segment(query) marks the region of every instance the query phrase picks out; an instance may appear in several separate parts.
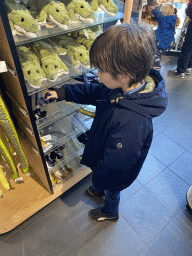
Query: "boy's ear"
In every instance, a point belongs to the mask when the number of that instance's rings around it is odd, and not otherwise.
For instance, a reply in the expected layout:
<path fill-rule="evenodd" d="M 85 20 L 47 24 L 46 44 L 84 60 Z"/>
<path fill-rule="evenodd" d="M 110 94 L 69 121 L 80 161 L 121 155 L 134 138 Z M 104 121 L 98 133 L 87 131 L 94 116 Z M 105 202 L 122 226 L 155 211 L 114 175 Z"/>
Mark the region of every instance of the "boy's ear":
<path fill-rule="evenodd" d="M 130 80 L 129 76 L 128 76 L 124 74 L 120 74 L 118 78 L 121 83 L 124 84 L 129 84 Z"/>

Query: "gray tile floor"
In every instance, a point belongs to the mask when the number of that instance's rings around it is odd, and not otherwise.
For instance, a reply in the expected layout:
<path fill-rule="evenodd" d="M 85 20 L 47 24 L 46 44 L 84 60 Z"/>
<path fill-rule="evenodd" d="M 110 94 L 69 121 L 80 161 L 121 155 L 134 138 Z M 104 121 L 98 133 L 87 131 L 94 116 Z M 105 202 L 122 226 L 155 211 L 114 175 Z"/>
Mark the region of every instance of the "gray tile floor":
<path fill-rule="evenodd" d="M 176 68 L 176 57 L 163 56 L 163 62 L 162 73 L 166 82 L 169 99 L 169 105 L 165 113 L 154 120 L 154 137 L 150 152 L 142 169 L 136 181 L 128 188 L 121 193 L 120 218 L 118 222 L 114 223 L 106 222 L 98 223 L 88 218 L 87 213 L 91 208 L 97 207 L 103 203 L 100 199 L 90 199 L 85 191 L 91 182 L 91 175 L 87 177 L 49 205 L 8 234 L 0 237 L 0 256 L 120 256 L 192 256 L 192 215 L 186 208 L 186 193 L 192 182 L 192 75 L 183 80 L 167 77 L 167 70 Z"/>

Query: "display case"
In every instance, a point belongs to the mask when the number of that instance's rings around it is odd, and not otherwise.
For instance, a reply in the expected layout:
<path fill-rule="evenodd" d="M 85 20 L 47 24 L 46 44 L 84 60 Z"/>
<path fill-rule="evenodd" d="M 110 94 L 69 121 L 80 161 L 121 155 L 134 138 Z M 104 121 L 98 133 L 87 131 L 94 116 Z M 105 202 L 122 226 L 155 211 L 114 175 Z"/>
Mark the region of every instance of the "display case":
<path fill-rule="evenodd" d="M 8 174 L 8 178 L 11 188 L 8 192 L 0 186 L 3 192 L 3 196 L 0 200 L 0 214 L 1 218 L 0 235 L 11 230 L 44 207 L 86 176 L 91 173 L 90 169 L 80 164 L 80 160 L 84 149 L 84 145 L 77 138 L 90 129 L 94 115 L 86 116 L 82 110 L 88 106 L 63 101 L 59 102 L 46 102 L 44 96 L 49 88 L 59 87 L 77 77 L 88 72 L 92 72 L 86 58 L 90 46 L 84 45 L 79 38 L 89 39 L 93 30 L 100 28 L 102 33 L 102 24 L 123 19 L 124 15 L 124 3 L 116 0 L 111 1 L 112 6 L 97 6 L 93 12 L 92 2 L 78 1 L 53 1 L 49 0 L 41 1 L 26 1 L 6 0 L 0 2 L 0 59 L 5 61 L 14 72 L 1 73 L 5 85 L 0 87 L 6 103 L 16 126 L 22 148 L 29 164 L 31 175 L 25 175 L 18 170 L 19 174 L 23 179 L 21 183 L 15 183 Z M 62 11 L 66 17 L 59 21 L 49 11 L 48 5 L 54 6 L 57 13 Z M 80 10 L 75 12 L 72 6 L 73 2 L 79 5 Z M 86 11 L 82 15 L 81 8 L 87 7 Z M 78 57 L 84 55 L 84 62 Z M 71 37 L 75 42 L 70 43 Z M 48 72 L 50 62 L 52 66 Z M 39 16 L 34 16 L 37 11 Z"/>

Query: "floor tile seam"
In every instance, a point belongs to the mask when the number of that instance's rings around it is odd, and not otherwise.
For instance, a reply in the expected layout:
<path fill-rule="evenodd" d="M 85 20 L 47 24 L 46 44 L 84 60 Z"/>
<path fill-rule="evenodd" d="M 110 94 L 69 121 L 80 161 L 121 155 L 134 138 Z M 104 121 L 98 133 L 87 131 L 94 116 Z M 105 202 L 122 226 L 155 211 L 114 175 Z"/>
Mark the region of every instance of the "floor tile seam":
<path fill-rule="evenodd" d="M 191 133 L 192 131 L 192 129 L 188 124 L 184 123 L 181 119 L 183 118 L 181 117 L 182 118 L 178 119 L 175 118 L 177 122 L 179 122 L 184 125 L 188 127 L 187 128 L 191 129 Z M 162 132 L 171 127 L 171 126 L 175 126 L 175 124 L 173 124 L 169 125 L 169 126 L 162 130 L 160 131 Z M 157 129 L 156 126 L 155 128 Z"/>
<path fill-rule="evenodd" d="M 148 247 L 148 246 L 144 240 L 143 242 L 143 239 L 139 236 L 141 235 L 137 234 L 137 232 L 130 226 L 128 222 L 121 214 L 120 212 L 119 215 L 121 215 L 121 216 L 127 224 L 131 229 L 141 240 L 145 245 L 146 246 L 144 250 Z"/>
<path fill-rule="evenodd" d="M 187 85 L 189 87 L 185 87 L 185 90 L 183 90 L 179 92 L 175 93 L 177 92 L 173 93 L 173 98 L 177 97 L 181 94 L 187 92 L 185 91 L 190 90 L 191 87 Z M 169 93 L 171 93 L 169 89 L 167 92 L 168 100 L 169 98 Z M 169 88 L 172 89 L 173 87 L 173 89 L 176 87 L 173 86 Z M 188 79 L 187 81 L 189 81 Z M 166 81 L 165 82 L 166 84 Z M 181 84 L 180 85 L 181 87 Z M 192 92 L 191 93 L 192 95 Z"/>
<path fill-rule="evenodd" d="M 162 204 L 174 217 L 175 218 L 185 207 L 185 206 L 182 208 L 180 212 L 176 215 L 175 215 L 171 212 L 168 210 L 170 209 L 167 209 L 167 207 L 153 194 L 148 188 L 144 186 L 147 191 L 151 194 Z M 180 178 L 181 179 L 181 178 L 170 169 L 168 167 L 169 171 L 170 171 Z M 184 183 L 188 185 L 184 180 L 182 179 L 184 182 Z M 157 175 L 158 176 L 160 173 Z M 187 205 L 187 200 L 186 203 Z M 187 191 L 186 192 L 187 194 Z"/>
<path fill-rule="evenodd" d="M 21 231 L 21 227 L 20 226 L 21 225 L 17 226 L 12 230 L 6 233 L 1 235 L 0 237 L 6 236 L 4 239 L 0 240 L 0 243 L 3 242 L 8 239 L 16 233 L 20 231 Z"/>
<path fill-rule="evenodd" d="M 165 226 L 158 235 L 155 236 L 153 240 L 148 246 L 149 247 L 160 235 L 174 220 L 176 217 L 174 217 L 170 222 L 165 225 Z M 150 247 L 149 249 L 152 251 L 153 251 Z"/>
<path fill-rule="evenodd" d="M 179 146 L 183 148 L 183 149 L 187 151 L 188 150 L 191 148 L 187 149 L 185 148 L 179 144 L 167 135 L 162 132 L 164 131 L 160 132 L 165 136 L 171 140 Z"/>
<path fill-rule="evenodd" d="M 142 184 L 145 189 L 146 184 L 147 185 L 152 181 L 159 175 L 168 168 L 166 166 L 165 169 L 162 170 L 149 181 L 144 185 Z"/>
<path fill-rule="evenodd" d="M 82 239 L 86 236 L 87 236 L 87 235 L 91 230 L 92 232 L 92 229 L 96 227 L 98 224 L 99 226 L 99 223 L 94 226 L 84 234 L 80 236 L 79 237 L 73 244 L 73 245 L 69 246 L 64 252 L 61 252 L 63 253 L 57 256 L 65 256 L 65 253 L 73 247 L 74 247 L 74 245 L 75 245 Z"/>
<path fill-rule="evenodd" d="M 142 253 L 147 249 L 151 250 L 150 249 L 148 246 L 137 256 L 141 256 Z"/>
<path fill-rule="evenodd" d="M 192 121 L 190 124 L 187 124 L 180 119 L 180 122 L 192 130 L 191 126 L 189 125 L 192 125 Z"/>
<path fill-rule="evenodd" d="M 160 132 L 164 134 L 163 132 L 167 129 L 173 126 L 175 126 L 175 124 L 171 124 L 167 126 L 167 127 L 160 130 L 157 130 Z M 178 119 L 174 117 L 174 119 L 178 122 L 182 122 L 180 123 L 185 125 L 192 130 L 192 128 L 187 125 L 179 119 Z M 158 129 L 155 125 L 154 123 L 153 125 L 155 129 Z M 172 115 L 172 117 L 173 117 L 173 116 Z M 182 117 L 181 116 L 181 118 L 182 118 Z"/>
<path fill-rule="evenodd" d="M 65 249 L 64 253 L 57 255 L 60 256 L 64 256 L 67 255 L 65 254 L 69 252 L 67 251 L 69 250 L 74 247 L 72 246 L 77 243 L 82 237 L 80 239 L 79 238 L 77 242 L 76 242 L 66 250 Z M 92 252 L 89 253 L 92 253 L 88 256 L 94 256 Z M 88 244 L 87 246 L 89 247 Z"/>
<path fill-rule="evenodd" d="M 69 249 L 70 251 L 70 248 L 77 244 L 79 241 L 88 235 L 88 233 L 92 232 L 93 229 L 96 229 L 97 226 L 101 225 L 100 221 L 99 223 L 98 221 L 96 225 L 95 225 L 79 238 L 75 241 L 76 242 L 72 244 L 74 245 L 68 247 L 64 252 L 64 255 L 63 253 L 57 256 L 65 256 L 65 254 Z M 92 252 L 90 256 L 93 256 Z M 87 242 L 87 245 L 89 248 L 88 244 Z M 88 219 L 89 221 L 89 216 Z M 89 240 L 88 242 L 90 242 Z"/>
<path fill-rule="evenodd" d="M 166 113 L 174 117 L 172 112 L 177 109 L 177 108 L 175 107 L 179 107 L 173 103 L 175 102 L 172 103 L 174 104 L 170 106 L 169 104 L 172 104 L 170 103 L 172 102 L 168 103 L 168 105 L 165 111 Z M 192 108 L 192 103 L 189 104 L 188 102 L 187 104 L 185 103 L 187 105 L 182 105 L 182 107 L 180 106 L 182 108 L 179 108 L 183 110 L 181 111 L 185 111 L 185 108 L 189 107 Z M 179 119 L 178 120 L 182 118 L 181 116 L 181 118 L 175 117 L 175 119 Z M 174 108 L 172 107 L 176 108 L 176 109 L 172 110 L 174 109 L 169 109 L 172 108 Z"/>
<path fill-rule="evenodd" d="M 156 200 L 169 212 L 173 217 L 174 219 L 175 217 L 175 215 L 171 212 L 170 211 L 157 197 L 146 187 L 144 188 L 154 197 L 155 197 Z"/>
<path fill-rule="evenodd" d="M 149 247 L 160 235 L 168 226 L 172 224 L 172 223 L 175 219 L 179 219 L 178 218 L 177 216 L 182 212 L 185 207 L 182 209 L 181 210 L 167 225 L 163 228 L 163 229 L 154 239 L 148 246 L 151 251 L 155 253 L 152 248 Z M 184 235 L 186 236 L 186 233 L 185 235 L 184 232 L 182 232 L 178 227 L 179 231 L 181 231 L 183 234 Z M 191 236 L 189 235 L 187 235 L 187 236 Z M 175 227 L 177 227 L 176 225 Z"/>
<path fill-rule="evenodd" d="M 153 154 L 150 150 L 149 148 L 149 153 L 154 157 L 160 162 L 164 165 L 166 166 L 167 169 L 167 165 L 164 163 Z"/>
<path fill-rule="evenodd" d="M 21 256 L 26 256 L 25 253 L 25 238 L 24 233 L 21 227 L 21 232 L 23 236 L 24 240 L 23 241 L 23 251 Z"/>
<path fill-rule="evenodd" d="M 150 150 L 151 146 L 149 149 L 149 153 L 157 160 L 166 167 L 165 168 L 166 170 L 167 166 L 167 165 L 160 160 L 154 155 L 152 153 Z M 163 168 L 163 170 L 164 170 L 164 169 Z"/>
<path fill-rule="evenodd" d="M 120 205 L 120 206 L 127 202 L 129 200 L 141 190 L 144 186 L 145 185 L 142 185 L 138 180 L 136 181 L 140 183 L 142 187 L 129 197 L 126 201 L 121 204 Z M 131 186 L 131 185 L 130 184 L 130 186 Z"/>
<path fill-rule="evenodd" d="M 30 216 L 30 217 L 20 224 L 21 225 L 22 225 L 21 229 L 25 227 L 34 221 L 42 217 L 42 215 L 43 215 L 53 208 L 55 206 L 59 204 L 59 202 L 52 204 L 53 202 L 53 201 L 51 202 L 40 210 L 40 211 L 37 211 L 34 215 Z M 41 214 L 40 212 L 42 209 L 43 211 Z M 47 209 L 45 208 L 50 207 Z M 38 216 L 35 215 L 39 214 L 38 215 Z"/>
<path fill-rule="evenodd" d="M 186 184 L 190 186 L 192 185 L 188 183 L 185 181 L 185 180 L 172 170 L 171 171 L 170 167 L 166 167 L 172 172 Z"/>

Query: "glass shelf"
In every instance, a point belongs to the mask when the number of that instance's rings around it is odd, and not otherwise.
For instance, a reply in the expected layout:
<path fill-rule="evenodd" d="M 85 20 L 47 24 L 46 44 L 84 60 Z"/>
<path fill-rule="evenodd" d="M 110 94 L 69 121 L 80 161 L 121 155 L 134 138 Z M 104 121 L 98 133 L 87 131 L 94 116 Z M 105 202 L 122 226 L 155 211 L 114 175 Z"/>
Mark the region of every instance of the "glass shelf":
<path fill-rule="evenodd" d="M 52 167 L 49 166 L 47 162 L 47 165 L 48 169 L 49 173 L 50 173 L 54 172 L 58 170 L 66 164 L 70 163 L 73 160 L 77 157 L 83 154 L 84 148 L 84 146 L 78 142 L 78 140 L 74 138 L 70 138 L 66 144 L 65 145 L 65 153 L 63 155 L 65 156 L 61 159 L 56 161 L 58 162 Z"/>
<path fill-rule="evenodd" d="M 89 69 L 84 67 L 81 65 L 77 66 L 79 67 L 74 67 L 70 69 L 68 74 L 64 74 L 60 76 L 54 81 L 53 82 L 49 80 L 43 81 L 40 87 L 39 88 L 35 88 L 31 87 L 28 81 L 26 79 L 26 85 L 28 93 L 29 97 L 30 96 L 37 93 L 45 90 L 55 86 L 60 85 L 72 79 L 84 74 L 92 71 L 94 69 Z"/>
<path fill-rule="evenodd" d="M 60 182 L 54 185 L 53 188 L 54 189 L 59 186 L 59 185 L 67 182 L 73 177 L 77 175 L 79 175 L 77 174 L 85 170 L 87 168 L 83 165 L 82 165 L 77 161 L 76 160 L 76 159 L 71 160 L 73 161 L 68 162 L 69 166 L 74 169 L 74 172 L 70 173 L 68 173 L 68 176 L 60 180 L 61 179 L 57 178 L 61 181 Z M 50 170 L 52 169 L 49 169 L 50 174 L 54 173 Z M 54 172 L 58 171 L 58 169 L 54 171 Z"/>
<path fill-rule="evenodd" d="M 44 153 L 47 154 L 52 151 L 66 143 L 66 142 L 72 138 L 74 138 L 83 133 L 90 128 L 91 124 L 90 120 L 84 124 L 80 123 L 80 118 L 81 118 L 82 121 L 84 117 L 79 116 L 79 119 L 76 118 L 76 115 L 73 114 L 66 117 L 41 129 L 37 129 L 39 130 L 39 134 L 41 137 L 46 136 L 51 136 L 51 137 L 48 141 L 47 139 L 48 144 L 47 146 L 43 148 Z M 80 113 L 80 115 L 84 116 L 84 115 Z"/>
<path fill-rule="evenodd" d="M 37 37 L 33 38 L 31 38 L 21 35 L 23 36 L 19 35 L 14 36 L 14 39 L 16 46 L 22 45 L 31 42 L 33 42 L 47 38 L 55 36 L 74 31 L 83 29 L 88 28 L 92 26 L 99 25 L 110 22 L 120 20 L 118 19 L 123 19 L 124 13 L 124 3 L 120 1 L 114 0 L 114 2 L 118 7 L 118 12 L 115 16 L 111 16 L 105 12 L 101 10 L 95 12 L 95 19 L 93 23 L 85 23 L 81 21 L 80 21 L 75 24 L 70 24 L 68 29 L 66 30 L 62 29 L 57 26 L 50 28 L 45 27 L 47 26 L 42 26 L 40 31 L 37 33 Z"/>
<path fill-rule="evenodd" d="M 60 120 L 78 110 L 78 109 L 84 107 L 82 106 L 84 105 L 67 102 L 65 100 L 57 102 L 56 102 L 45 105 L 41 107 L 41 111 L 45 111 L 47 112 L 46 117 L 40 119 L 36 121 L 36 124 L 39 130 L 54 122 Z"/>

